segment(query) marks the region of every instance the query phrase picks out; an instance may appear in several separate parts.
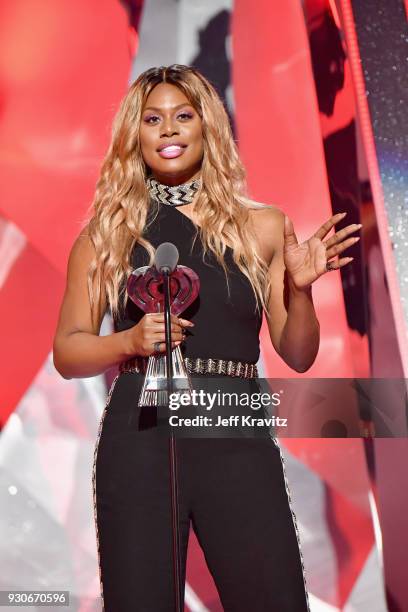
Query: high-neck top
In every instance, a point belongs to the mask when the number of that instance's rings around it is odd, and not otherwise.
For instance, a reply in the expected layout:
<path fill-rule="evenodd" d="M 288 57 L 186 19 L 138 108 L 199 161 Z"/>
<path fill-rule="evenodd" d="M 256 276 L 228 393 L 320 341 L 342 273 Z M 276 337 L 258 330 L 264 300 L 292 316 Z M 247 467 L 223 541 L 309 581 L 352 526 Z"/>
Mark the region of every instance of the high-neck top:
<path fill-rule="evenodd" d="M 234 262 L 232 250 L 228 246 L 224 257 L 228 273 L 229 292 L 224 271 L 212 252 L 207 252 L 203 262 L 203 248 L 199 235 L 194 242 L 197 227 L 186 215 L 174 207 L 160 204 L 158 211 L 152 222 L 147 224 L 143 236 L 156 248 L 163 242 L 173 242 L 179 251 L 179 264 L 194 269 L 200 280 L 200 289 L 198 297 L 180 316 L 193 322 L 195 327 L 188 328 L 185 342 L 181 345 L 184 356 L 192 358 L 236 360 L 256 363 L 259 357 L 259 333 L 263 317 L 256 308 L 256 299 L 249 281 Z M 143 311 L 128 298 L 124 314 L 115 320 L 115 332 L 127 329 L 138 323 L 144 315 Z M 140 244 L 136 244 L 131 255 L 131 264 L 133 268 L 149 265 L 149 258 L 147 252 Z M 151 209 L 156 209 L 155 204 Z"/>

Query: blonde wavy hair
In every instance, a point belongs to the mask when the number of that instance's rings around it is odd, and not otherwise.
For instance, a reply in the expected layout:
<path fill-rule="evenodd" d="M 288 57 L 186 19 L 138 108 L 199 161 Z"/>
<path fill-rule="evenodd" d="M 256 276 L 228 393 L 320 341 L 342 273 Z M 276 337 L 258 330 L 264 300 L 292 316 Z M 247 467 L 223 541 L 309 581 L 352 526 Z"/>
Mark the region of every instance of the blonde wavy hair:
<path fill-rule="evenodd" d="M 139 133 L 142 111 L 149 94 L 158 83 L 171 83 L 179 88 L 199 114 L 202 124 L 204 154 L 201 169 L 201 187 L 196 198 L 194 211 L 198 226 L 197 232 L 203 245 L 203 253 L 212 252 L 228 277 L 224 257 L 228 246 L 232 249 L 234 262 L 249 281 L 254 292 L 258 310 L 260 304 L 265 308 L 269 287 L 266 264 L 258 255 L 255 237 L 249 223 L 249 208 L 258 205 L 247 198 L 245 172 L 234 141 L 227 113 L 214 87 L 193 67 L 176 64 L 166 67 L 154 67 L 141 74 L 130 87 L 113 121 L 111 142 L 102 164 L 94 198 L 85 221 L 87 232 L 95 250 L 95 256 L 88 270 L 88 287 L 92 316 L 103 292 L 107 300 L 113 317 L 119 316 L 119 309 L 124 309 L 127 300 L 126 279 L 132 270 L 130 258 L 133 247 L 138 243 L 146 249 L 152 266 L 155 249 L 143 236 L 150 204 L 146 183 L 149 170 L 142 157 Z"/>

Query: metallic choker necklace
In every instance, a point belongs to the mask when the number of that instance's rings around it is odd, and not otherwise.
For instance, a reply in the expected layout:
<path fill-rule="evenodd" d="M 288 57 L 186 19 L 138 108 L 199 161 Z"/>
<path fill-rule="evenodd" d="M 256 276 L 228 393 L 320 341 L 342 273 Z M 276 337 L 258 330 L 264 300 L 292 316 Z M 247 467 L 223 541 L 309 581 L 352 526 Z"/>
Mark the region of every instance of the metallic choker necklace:
<path fill-rule="evenodd" d="M 172 206 L 181 206 L 191 203 L 201 184 L 200 178 L 180 185 L 172 186 L 165 185 L 150 176 L 146 182 L 149 194 L 155 201 Z"/>

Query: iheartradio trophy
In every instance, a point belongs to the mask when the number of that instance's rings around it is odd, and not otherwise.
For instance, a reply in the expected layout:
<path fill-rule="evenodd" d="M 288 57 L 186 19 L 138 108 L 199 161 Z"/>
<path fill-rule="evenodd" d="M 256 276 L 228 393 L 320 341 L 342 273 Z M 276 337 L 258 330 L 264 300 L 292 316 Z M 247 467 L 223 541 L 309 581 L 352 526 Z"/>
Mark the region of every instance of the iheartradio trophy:
<path fill-rule="evenodd" d="M 166 334 L 166 354 L 154 354 L 148 357 L 145 378 L 138 402 L 138 406 L 168 406 L 168 392 L 174 392 L 191 394 L 192 384 L 180 347 L 171 348 L 170 329 L 170 314 L 178 316 L 198 297 L 200 283 L 197 274 L 191 269 L 182 265 L 177 265 L 179 254 L 177 248 L 171 243 L 163 243 L 157 248 L 153 267 L 145 266 L 133 270 L 127 282 L 127 292 L 132 301 L 142 310 L 146 313 L 156 313 L 165 312 Z M 168 373 L 167 362 L 170 366 Z"/>

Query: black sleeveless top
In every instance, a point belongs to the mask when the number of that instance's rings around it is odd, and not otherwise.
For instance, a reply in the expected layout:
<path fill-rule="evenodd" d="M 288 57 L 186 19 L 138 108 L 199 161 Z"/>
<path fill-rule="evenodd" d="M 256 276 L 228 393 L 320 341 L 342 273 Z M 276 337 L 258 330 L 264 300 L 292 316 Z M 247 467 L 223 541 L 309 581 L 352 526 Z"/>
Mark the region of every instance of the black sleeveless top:
<path fill-rule="evenodd" d="M 196 300 L 179 316 L 193 322 L 195 326 L 187 329 L 186 341 L 181 345 L 184 356 L 192 358 L 237 360 L 256 363 L 259 357 L 259 333 L 263 316 L 256 309 L 256 299 L 248 279 L 241 272 L 234 262 L 231 248 L 226 248 L 225 261 L 228 272 L 229 294 L 224 270 L 211 252 L 207 253 L 203 262 L 203 250 L 199 236 L 192 244 L 196 233 L 196 226 L 185 214 L 171 206 L 160 204 L 157 215 L 152 222 L 147 224 L 143 236 L 156 248 L 163 242 L 173 242 L 179 251 L 179 264 L 192 268 L 200 278 L 200 292 Z M 125 311 L 119 318 L 114 321 L 115 331 L 121 331 L 136 325 L 145 313 L 128 298 Z M 131 262 L 133 269 L 149 264 L 149 258 L 145 249 L 139 243 L 132 251 Z M 157 210 L 153 203 L 151 211 Z"/>

